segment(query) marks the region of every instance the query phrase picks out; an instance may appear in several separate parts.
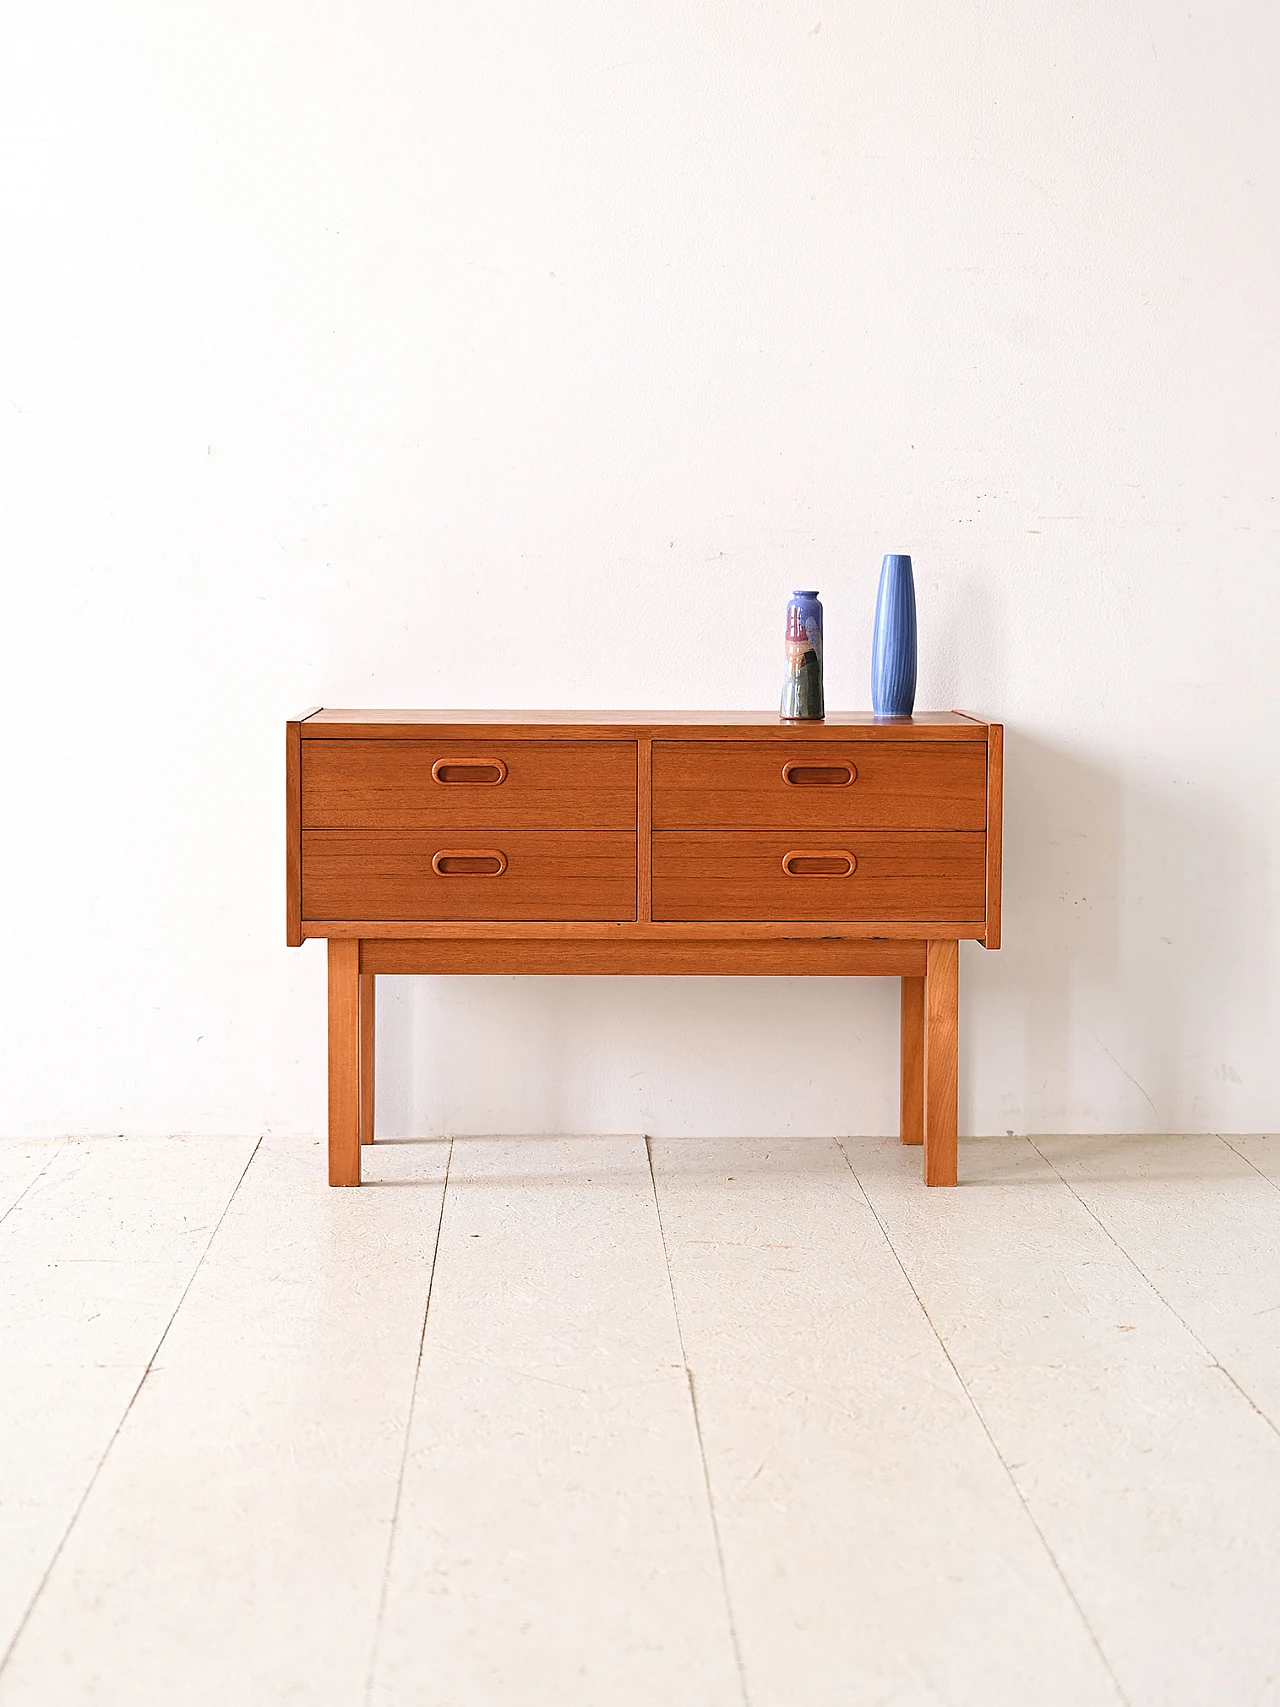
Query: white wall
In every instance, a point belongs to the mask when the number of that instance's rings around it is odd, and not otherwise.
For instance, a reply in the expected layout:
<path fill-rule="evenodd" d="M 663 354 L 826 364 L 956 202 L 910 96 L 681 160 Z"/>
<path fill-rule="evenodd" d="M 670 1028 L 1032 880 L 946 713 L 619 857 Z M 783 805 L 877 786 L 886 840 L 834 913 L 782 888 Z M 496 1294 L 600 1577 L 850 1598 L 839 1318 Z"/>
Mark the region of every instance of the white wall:
<path fill-rule="evenodd" d="M 826 603 L 829 703 L 867 704 L 871 609 L 883 550 L 915 555 L 922 627 L 921 707 L 965 706 L 1008 723 L 1005 951 L 963 950 L 962 1122 L 968 1131 L 1251 1129 L 1277 1125 L 1277 509 L 1280 7 L 1103 0 L 755 0 L 332 0 L 48 1 L 12 11 L 0 64 L 5 259 L 0 277 L 5 739 L 1 1131 L 316 1131 L 323 1120 L 323 945 L 283 946 L 283 719 L 311 704 L 767 707 L 777 703 L 782 608 L 793 585 L 820 586 Z M 383 990 L 380 1119 L 386 1131 L 886 1132 L 896 1123 L 896 988 L 885 982 L 388 981 Z"/>

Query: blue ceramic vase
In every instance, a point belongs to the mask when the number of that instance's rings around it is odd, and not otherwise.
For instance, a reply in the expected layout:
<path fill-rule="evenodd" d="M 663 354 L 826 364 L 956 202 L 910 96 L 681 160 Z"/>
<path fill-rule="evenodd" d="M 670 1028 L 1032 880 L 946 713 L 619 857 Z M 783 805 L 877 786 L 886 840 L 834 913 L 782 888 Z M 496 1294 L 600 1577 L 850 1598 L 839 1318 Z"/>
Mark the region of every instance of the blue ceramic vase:
<path fill-rule="evenodd" d="M 876 609 L 872 661 L 872 694 L 873 710 L 877 716 L 906 717 L 912 714 L 916 690 L 917 652 L 916 602 L 910 555 L 886 554 L 883 559 Z"/>
<path fill-rule="evenodd" d="M 782 689 L 780 715 L 787 719 L 820 719 L 824 718 L 822 608 L 817 591 L 796 591 L 787 607 L 785 648 L 787 666 Z"/>

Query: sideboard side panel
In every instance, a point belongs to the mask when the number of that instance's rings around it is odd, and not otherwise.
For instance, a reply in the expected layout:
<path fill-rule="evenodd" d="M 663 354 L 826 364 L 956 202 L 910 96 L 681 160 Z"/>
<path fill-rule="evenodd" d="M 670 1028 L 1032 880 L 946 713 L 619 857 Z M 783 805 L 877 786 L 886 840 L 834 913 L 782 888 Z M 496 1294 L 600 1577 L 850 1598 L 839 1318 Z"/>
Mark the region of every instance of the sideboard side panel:
<path fill-rule="evenodd" d="M 301 721 L 289 721 L 286 725 L 286 941 L 288 946 L 300 946 L 303 940 L 301 905 Z"/>
<path fill-rule="evenodd" d="M 988 728 L 987 826 L 986 920 L 986 929 L 983 942 L 987 949 L 999 949 L 1001 940 L 1003 778 L 1003 725 L 991 724 Z"/>

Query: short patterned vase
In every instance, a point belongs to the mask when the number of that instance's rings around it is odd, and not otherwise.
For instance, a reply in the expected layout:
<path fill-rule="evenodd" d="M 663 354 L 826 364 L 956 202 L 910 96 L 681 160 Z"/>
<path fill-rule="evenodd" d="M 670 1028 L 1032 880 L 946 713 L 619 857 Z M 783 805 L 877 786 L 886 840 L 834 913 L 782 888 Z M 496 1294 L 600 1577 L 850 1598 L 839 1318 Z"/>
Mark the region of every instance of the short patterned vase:
<path fill-rule="evenodd" d="M 916 603 L 911 559 L 909 555 L 887 554 L 883 559 L 876 609 L 872 659 L 872 692 L 873 710 L 877 716 L 907 717 L 912 714 L 916 690 L 917 658 Z"/>
<path fill-rule="evenodd" d="M 781 716 L 786 719 L 820 719 L 824 718 L 822 608 L 817 591 L 795 591 L 787 607 L 786 630 L 786 668 L 781 697 Z"/>

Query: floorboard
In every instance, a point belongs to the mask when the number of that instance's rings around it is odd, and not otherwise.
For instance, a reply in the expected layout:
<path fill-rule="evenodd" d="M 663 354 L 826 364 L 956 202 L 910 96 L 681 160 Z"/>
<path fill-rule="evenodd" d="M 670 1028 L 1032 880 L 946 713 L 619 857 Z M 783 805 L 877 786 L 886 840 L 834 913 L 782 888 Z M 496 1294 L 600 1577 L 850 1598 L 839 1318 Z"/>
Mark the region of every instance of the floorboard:
<path fill-rule="evenodd" d="M 253 1152 L 254 1140 L 99 1139 L 17 1149 L 27 1157 L 15 1170 L 9 1153 L 4 1174 L 12 1189 L 29 1174 L 0 1225 L 0 1344 L 3 1348 L 3 1377 L 0 1381 L 0 1664 L 8 1652 L 221 1217 Z"/>
<path fill-rule="evenodd" d="M 365 1157 L 366 1176 L 383 1183 L 348 1192 L 327 1188 L 321 1146 L 296 1139 L 264 1139 L 0 1682 L 2 1707 L 194 1707 L 357 1706 L 365 1695 L 441 1202 L 447 1144 L 384 1145 Z M 187 1169 L 187 1189 L 198 1189 L 198 1171 Z"/>
<path fill-rule="evenodd" d="M 67 1140 L 52 1138 L 34 1140 L 0 1139 L 0 1223 L 4 1220 L 15 1205 L 51 1163 L 58 1151 L 65 1147 Z"/>
<path fill-rule="evenodd" d="M 1276 1430 L 1280 1137 L 991 1140 L 963 1144 L 959 1189 L 924 1191 L 917 1156 L 894 1141 L 654 1142 L 628 1138 L 379 1142 L 362 1159 L 372 1183 L 355 1193 L 326 1187 L 322 1146 L 310 1140 L 96 1140 L 0 1145 L 0 1643 L 0 1707 L 968 1707 L 1279 1707 L 1280 1437 Z"/>
<path fill-rule="evenodd" d="M 372 1699 L 383 1707 L 742 1707 L 742 1696 L 643 1139 L 483 1140 L 456 1140 Z"/>
<path fill-rule="evenodd" d="M 1214 1136 L 1040 1139 L 1035 1145 L 1190 1331 L 1280 1433 L 1280 1189 L 1229 1144 Z"/>
<path fill-rule="evenodd" d="M 848 1142 L 846 1150 L 943 1341 L 1133 1707 L 1218 1707 L 1275 1701 L 1280 1673 L 1280 1550 L 1280 1439 L 1029 1141 L 970 1141 L 962 1147 L 962 1186 L 956 1191 L 921 1193 L 915 1168 L 891 1144 Z"/>
<path fill-rule="evenodd" d="M 715 1508 L 752 1707 L 843 1702 L 984 1707 L 1085 1707 L 1120 1700 L 1086 1628 L 836 1143 L 824 1140 L 759 1142 L 653 1142 L 653 1165 L 686 1351 L 693 1374 Z M 920 1196 L 918 1150 L 905 1158 Z"/>
<path fill-rule="evenodd" d="M 1261 1174 L 1275 1185 L 1280 1188 L 1280 1134 L 1256 1134 L 1224 1137 L 1222 1140 Z"/>

